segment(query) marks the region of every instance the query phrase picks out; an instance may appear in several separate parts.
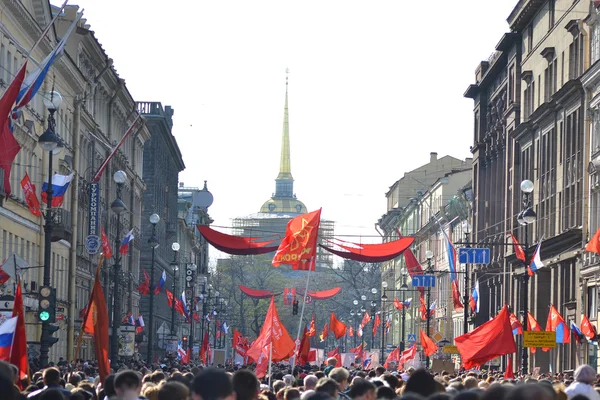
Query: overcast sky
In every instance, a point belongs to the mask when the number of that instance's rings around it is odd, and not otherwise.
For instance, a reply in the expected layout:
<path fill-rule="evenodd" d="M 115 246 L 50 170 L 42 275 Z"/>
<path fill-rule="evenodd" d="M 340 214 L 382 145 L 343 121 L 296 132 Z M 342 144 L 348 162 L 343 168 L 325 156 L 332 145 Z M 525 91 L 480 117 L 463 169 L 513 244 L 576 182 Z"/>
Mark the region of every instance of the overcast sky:
<path fill-rule="evenodd" d="M 217 226 L 231 226 L 230 219 L 255 213 L 274 191 L 279 162 L 285 87 L 285 70 L 289 68 L 289 103 L 292 167 L 297 197 L 311 210 L 323 207 L 323 217 L 335 221 L 338 234 L 375 236 L 374 224 L 386 211 L 385 192 L 402 174 L 427 162 L 432 151 L 461 158 L 469 157 L 473 126 L 473 101 L 462 97 L 479 62 L 488 58 L 504 32 L 508 31 L 506 19 L 517 0 L 344 1 L 178 0 L 70 0 L 86 9 L 84 16 L 137 101 L 158 101 L 175 109 L 173 130 L 187 167 L 178 179 L 187 186 L 201 186 L 206 179 L 215 200 L 209 211 Z"/>

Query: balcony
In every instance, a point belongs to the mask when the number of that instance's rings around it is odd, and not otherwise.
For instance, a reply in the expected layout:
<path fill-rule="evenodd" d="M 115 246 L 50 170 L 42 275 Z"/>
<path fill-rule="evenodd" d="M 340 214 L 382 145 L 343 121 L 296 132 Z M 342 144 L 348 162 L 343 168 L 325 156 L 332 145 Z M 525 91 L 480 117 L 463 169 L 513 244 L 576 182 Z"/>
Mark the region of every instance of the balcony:
<path fill-rule="evenodd" d="M 53 243 L 62 240 L 64 240 L 71 243 L 73 238 L 72 235 L 72 225 L 71 227 L 72 217 L 71 212 L 61 209 L 54 210 L 53 219 L 52 235 L 51 239 Z"/>

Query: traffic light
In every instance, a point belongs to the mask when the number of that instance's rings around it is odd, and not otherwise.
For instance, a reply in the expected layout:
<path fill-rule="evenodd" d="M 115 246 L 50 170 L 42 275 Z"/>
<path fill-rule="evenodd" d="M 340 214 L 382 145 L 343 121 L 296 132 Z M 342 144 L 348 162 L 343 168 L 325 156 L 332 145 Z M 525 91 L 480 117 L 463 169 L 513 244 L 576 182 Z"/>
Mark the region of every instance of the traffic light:
<path fill-rule="evenodd" d="M 42 286 L 39 291 L 38 312 L 38 318 L 40 322 L 55 323 L 56 321 L 56 289 L 52 288 L 48 286 Z"/>
<path fill-rule="evenodd" d="M 182 347 L 185 349 L 189 348 L 188 347 L 188 338 L 187 336 L 183 336 L 182 339 Z"/>
<path fill-rule="evenodd" d="M 295 300 L 293 303 L 293 315 L 297 315 L 299 310 L 299 304 L 298 300 Z"/>
<path fill-rule="evenodd" d="M 59 341 L 59 338 L 51 336 L 59 330 L 59 326 L 55 325 L 52 325 L 48 324 L 47 329 L 42 331 L 42 342 L 44 342 L 48 345 L 48 349 L 49 348 L 53 345 Z"/>

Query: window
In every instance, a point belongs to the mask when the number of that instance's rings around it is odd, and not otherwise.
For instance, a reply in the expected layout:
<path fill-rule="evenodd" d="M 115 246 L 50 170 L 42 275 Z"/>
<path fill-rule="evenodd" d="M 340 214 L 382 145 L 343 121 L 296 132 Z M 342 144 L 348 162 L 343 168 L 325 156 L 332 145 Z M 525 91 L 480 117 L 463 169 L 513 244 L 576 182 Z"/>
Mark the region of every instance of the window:
<path fill-rule="evenodd" d="M 549 30 L 550 31 L 553 27 L 555 23 L 555 0 L 549 0 L 548 5 L 549 25 L 548 31 Z"/>
<path fill-rule="evenodd" d="M 553 128 L 542 134 L 540 141 L 541 141 L 538 151 L 539 194 L 539 207 L 538 228 L 539 232 L 538 236 L 553 237 L 556 230 L 555 216 L 556 202 L 556 186 L 557 138 L 556 129 Z"/>
<path fill-rule="evenodd" d="M 548 63 L 548 67 L 545 69 L 544 76 L 544 102 L 550 101 L 551 96 L 556 92 L 557 88 L 557 59 L 553 59 Z"/>
<path fill-rule="evenodd" d="M 575 79 L 579 77 L 582 73 L 584 56 L 584 41 L 581 34 L 579 34 L 574 36 L 573 41 L 569 47 L 569 79 Z"/>
<path fill-rule="evenodd" d="M 529 53 L 532 51 L 533 47 L 533 25 L 529 25 L 527 29 L 527 52 Z"/>
<path fill-rule="evenodd" d="M 591 33 L 591 63 L 593 63 L 599 59 L 600 59 L 600 22 L 596 22 L 593 26 Z"/>
<path fill-rule="evenodd" d="M 583 132 L 580 109 L 577 109 L 568 115 L 567 115 L 564 135 L 561 139 L 564 147 L 563 192 L 563 203 L 561 212 L 562 216 L 562 230 L 580 226 L 582 222 L 582 207 L 581 203 L 583 186 L 583 162 L 582 158 L 583 138 Z"/>
<path fill-rule="evenodd" d="M 513 103 L 515 98 L 514 94 L 515 88 L 515 81 L 514 83 L 515 77 L 515 66 L 511 65 L 509 69 L 508 84 L 508 98 L 509 104 Z"/>
<path fill-rule="evenodd" d="M 598 309 L 597 305 L 598 295 L 598 286 L 587 286 L 587 314 L 590 319 L 597 319 Z"/>

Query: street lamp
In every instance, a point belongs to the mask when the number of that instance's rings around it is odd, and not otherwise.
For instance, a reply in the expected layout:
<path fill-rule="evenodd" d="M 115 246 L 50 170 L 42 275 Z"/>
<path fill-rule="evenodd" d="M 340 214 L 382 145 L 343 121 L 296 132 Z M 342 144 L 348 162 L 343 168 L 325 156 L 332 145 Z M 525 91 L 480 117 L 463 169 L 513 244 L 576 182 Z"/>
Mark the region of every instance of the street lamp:
<path fill-rule="evenodd" d="M 463 306 L 464 311 L 463 322 L 463 334 L 469 333 L 468 332 L 469 302 L 469 264 L 465 263 L 464 287 Z M 463 221 L 462 226 L 463 232 L 467 249 L 471 247 L 470 240 L 470 235 L 472 231 L 472 227 L 467 221 Z"/>
<path fill-rule="evenodd" d="M 195 281 L 192 276 L 191 298 L 189 299 L 190 305 L 189 309 L 190 311 L 190 326 L 189 343 L 190 359 L 193 359 L 194 334 L 194 325 L 195 295 Z M 186 268 L 191 271 L 193 275 L 197 269 L 196 263 L 186 264 Z"/>
<path fill-rule="evenodd" d="M 149 220 L 152 225 L 152 233 L 150 238 L 148 239 L 148 243 L 152 250 L 151 257 L 151 276 L 150 281 L 151 285 L 149 307 L 149 324 L 150 326 L 148 332 L 148 348 L 146 361 L 147 365 L 151 365 L 152 361 L 153 345 L 153 340 L 154 326 L 153 322 L 154 316 L 154 289 L 152 285 L 154 284 L 154 276 L 155 250 L 159 244 L 158 239 L 156 236 L 156 225 L 160 222 L 160 218 L 158 214 L 154 213 L 149 217 Z M 174 298 L 172 302 L 176 302 Z"/>
<path fill-rule="evenodd" d="M 356 337 L 358 336 L 358 332 L 356 332 L 354 322 L 354 317 L 356 314 L 358 318 L 358 316 L 357 313 L 352 309 L 350 312 L 350 314 L 352 318 L 353 319 L 349 320 L 350 323 L 354 332 L 353 333 L 353 347 L 356 347 Z M 359 303 L 357 302 L 359 301 L 355 300 L 353 301 L 354 305 L 357 305 Z"/>
<path fill-rule="evenodd" d="M 173 260 L 171 264 L 173 274 L 173 278 L 172 289 L 173 297 L 175 297 L 176 291 L 176 283 L 178 267 L 177 256 L 180 246 L 178 242 L 173 242 L 171 247 L 173 251 Z M 175 319 L 176 315 L 175 310 L 175 303 L 174 298 L 172 302 L 171 319 L 171 335 L 176 337 L 175 323 Z"/>
<path fill-rule="evenodd" d="M 373 299 L 371 302 L 371 312 L 373 324 L 373 326 L 371 338 L 371 352 L 374 346 L 375 332 L 376 334 L 375 320 L 377 309 L 376 311 L 377 304 Z M 371 291 L 376 290 L 374 287 Z"/>
<path fill-rule="evenodd" d="M 48 123 L 48 129 L 38 138 L 38 144 L 42 150 L 48 152 L 48 184 L 46 192 L 47 198 L 44 231 L 45 236 L 44 251 L 43 286 L 48 288 L 51 292 L 50 284 L 51 276 L 51 246 L 53 215 L 52 210 L 52 199 L 53 191 L 52 187 L 53 161 L 53 154 L 60 149 L 61 139 L 55 132 L 56 125 L 54 117 L 54 114 L 60 106 L 62 102 L 62 97 L 58 91 L 52 91 L 49 95 L 49 99 L 44 96 L 44 105 L 49 110 Z M 48 365 L 48 355 L 50 346 L 58 340 L 51 337 L 53 331 L 48 320 L 49 316 L 44 320 L 40 314 L 40 318 L 42 321 L 42 329 L 40 343 L 40 364 L 42 368 Z M 50 306 L 55 307 L 55 304 Z"/>
<path fill-rule="evenodd" d="M 385 340 L 385 326 L 386 324 L 385 303 L 387 300 L 387 296 L 385 292 L 389 284 L 385 281 L 382 282 L 383 293 L 381 297 L 381 314 L 382 318 L 381 319 L 381 356 L 380 360 L 382 361 L 384 360 Z"/>
<path fill-rule="evenodd" d="M 123 186 L 127 179 L 126 172 L 119 170 L 113 174 L 113 179 L 117 185 L 116 192 L 116 198 L 111 204 L 111 209 L 117 216 L 117 223 L 115 241 L 115 256 L 113 268 L 113 303 L 112 326 L 111 354 L 110 358 L 113 364 L 113 369 L 117 371 L 118 357 L 118 336 L 121 319 L 121 291 L 119 290 L 121 270 L 121 264 L 122 258 L 120 253 L 121 243 L 120 237 L 121 231 L 121 213 L 128 209 L 121 199 L 122 190 Z"/>
<path fill-rule="evenodd" d="M 430 334 L 430 319 L 431 315 L 430 308 L 430 302 L 431 288 L 430 284 L 427 288 L 427 298 L 426 321 L 426 332 L 429 337 Z M 429 250 L 426 251 L 427 267 L 427 273 L 431 273 L 432 269 L 433 252 Z M 430 363 L 430 358 L 428 355 L 426 358 L 426 369 L 429 369 Z"/>
<path fill-rule="evenodd" d="M 402 299 L 401 322 L 401 335 L 402 335 L 400 343 L 400 350 L 402 353 L 405 349 L 405 333 L 406 311 L 406 302 L 405 295 L 408 290 L 408 286 L 406 282 L 406 270 L 402 269 L 401 273 L 403 282 L 399 290 L 402 292 Z"/>
<path fill-rule="evenodd" d="M 536 214 L 532 207 L 532 199 L 534 188 L 533 182 L 529 180 L 525 180 L 521 182 L 520 188 L 523 193 L 523 203 L 524 209 L 519 215 L 517 220 L 524 228 L 524 239 L 523 248 L 525 255 L 523 281 L 522 298 L 523 296 L 523 331 L 527 331 L 528 313 L 528 300 L 529 278 L 527 271 L 530 256 L 528 238 L 528 225 L 536 221 Z M 523 343 L 522 350 L 522 360 L 521 364 L 523 377 L 528 374 L 528 350 Z"/>

